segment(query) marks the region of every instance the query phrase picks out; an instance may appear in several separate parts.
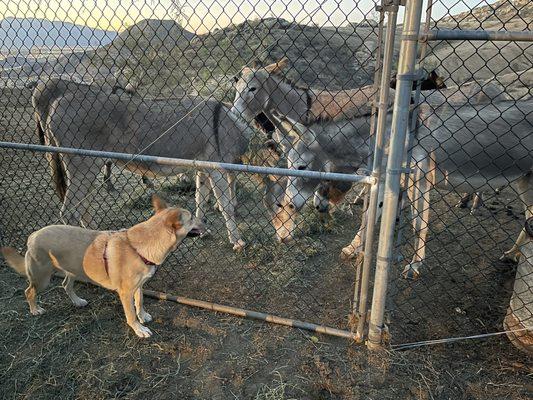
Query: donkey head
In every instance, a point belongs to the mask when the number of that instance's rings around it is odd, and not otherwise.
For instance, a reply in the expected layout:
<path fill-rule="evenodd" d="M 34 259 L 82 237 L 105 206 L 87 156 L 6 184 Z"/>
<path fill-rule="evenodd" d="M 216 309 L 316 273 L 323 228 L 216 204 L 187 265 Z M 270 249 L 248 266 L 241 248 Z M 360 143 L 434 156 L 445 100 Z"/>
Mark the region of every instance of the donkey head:
<path fill-rule="evenodd" d="M 294 231 L 296 227 L 295 220 L 298 212 L 313 195 L 315 188 L 319 182 L 315 179 L 299 177 L 287 177 L 283 196 L 281 200 L 274 209 L 274 215 L 272 221 L 274 227 L 276 231 L 276 236 L 279 241 L 284 242 L 289 241 L 293 236 Z M 284 131 L 289 133 L 290 138 L 285 138 L 280 142 L 285 144 L 276 143 L 276 148 L 289 149 L 286 153 L 288 168 L 301 171 L 306 170 L 320 170 L 324 167 L 320 155 L 321 153 L 314 132 L 301 124 L 284 120 L 281 122 Z M 275 144 L 269 142 L 270 147 Z"/>
<path fill-rule="evenodd" d="M 275 89 L 276 82 L 269 78 L 273 75 L 280 74 L 283 69 L 288 65 L 288 60 L 286 58 L 262 68 L 254 69 L 246 67 L 242 68 L 240 76 L 235 76 L 236 88 L 236 94 L 233 104 L 232 111 L 246 119 L 251 120 L 263 111 L 268 111 L 272 93 Z"/>

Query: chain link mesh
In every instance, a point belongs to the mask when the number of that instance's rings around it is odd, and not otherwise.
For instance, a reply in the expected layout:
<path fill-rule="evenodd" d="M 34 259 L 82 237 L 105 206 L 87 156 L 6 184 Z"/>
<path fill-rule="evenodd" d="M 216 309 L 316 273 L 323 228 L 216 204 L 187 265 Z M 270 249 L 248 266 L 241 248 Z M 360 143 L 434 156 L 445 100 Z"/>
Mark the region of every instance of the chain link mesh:
<path fill-rule="evenodd" d="M 376 89 L 373 85 L 378 50 L 379 14 L 374 1 L 276 2 L 195 2 L 187 5 L 174 1 L 105 3 L 97 0 L 77 8 L 73 4 L 1 0 L 1 37 L 1 140 L 119 152 L 354 174 L 371 165 L 370 116 Z M 68 193 L 62 220 L 77 224 L 85 218 L 92 228 L 115 230 L 130 226 L 151 216 L 150 193 L 155 192 L 204 218 L 211 235 L 182 243 L 147 284 L 150 289 L 276 314 L 349 330 L 354 286 L 354 263 L 341 263 L 337 255 L 348 245 L 361 221 L 361 209 L 354 200 L 361 187 L 340 182 L 267 175 L 236 174 L 236 193 L 231 190 L 231 175 L 214 171 L 163 171 L 156 165 L 77 156 L 61 156 L 2 149 L 0 161 L 2 243 L 23 250 L 29 233 L 60 220 L 61 202 L 54 189 L 49 168 L 56 168 L 56 176 Z M 419 210 L 428 225 L 425 262 L 417 281 L 404 280 L 401 264 L 394 268 L 389 296 L 390 324 L 393 343 L 501 330 L 512 289 L 503 280 L 514 277 L 514 268 L 497 261 L 502 250 L 510 247 L 523 226 L 523 205 L 517 200 L 516 189 L 495 187 L 478 194 L 484 203 L 469 215 L 466 197 L 459 202 L 465 182 L 452 181 L 447 190 L 431 189 L 429 213 Z M 444 129 L 464 108 L 475 107 L 476 112 L 506 100 L 512 109 L 531 98 L 533 44 L 526 42 L 476 42 L 460 41 L 430 42 L 424 64 L 423 97 L 431 107 L 421 118 L 422 125 L 430 118 L 433 130 Z M 432 28 L 531 31 L 533 8 L 529 0 L 434 1 Z M 404 265 L 417 250 L 411 228 L 412 217 L 406 212 L 396 250 Z M 486 150 L 476 136 L 469 145 Z M 479 192 L 470 179 L 465 180 L 470 192 Z M 531 124 L 531 114 L 524 110 L 523 120 Z M 399 40 L 393 60 L 397 63 Z"/>

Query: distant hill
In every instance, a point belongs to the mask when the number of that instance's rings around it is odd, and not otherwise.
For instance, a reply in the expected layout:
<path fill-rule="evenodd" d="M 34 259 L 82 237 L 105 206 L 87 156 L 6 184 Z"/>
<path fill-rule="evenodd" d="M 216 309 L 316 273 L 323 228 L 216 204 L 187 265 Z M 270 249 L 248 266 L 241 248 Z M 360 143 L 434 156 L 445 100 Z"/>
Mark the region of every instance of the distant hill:
<path fill-rule="evenodd" d="M 118 32 L 102 30 L 60 21 L 51 21 L 43 19 L 29 18 L 7 18 L 0 21 L 0 50 L 3 52 L 25 52 L 34 47 L 48 48 L 81 47 L 95 47 L 108 44 L 117 36 Z"/>
<path fill-rule="evenodd" d="M 114 41 L 113 44 L 117 46 L 125 45 L 131 48 L 137 46 L 146 48 L 157 44 L 165 46 L 170 51 L 179 41 L 189 41 L 197 35 L 186 30 L 177 22 L 173 20 L 167 20 L 147 19 L 141 21 L 121 32 Z"/>

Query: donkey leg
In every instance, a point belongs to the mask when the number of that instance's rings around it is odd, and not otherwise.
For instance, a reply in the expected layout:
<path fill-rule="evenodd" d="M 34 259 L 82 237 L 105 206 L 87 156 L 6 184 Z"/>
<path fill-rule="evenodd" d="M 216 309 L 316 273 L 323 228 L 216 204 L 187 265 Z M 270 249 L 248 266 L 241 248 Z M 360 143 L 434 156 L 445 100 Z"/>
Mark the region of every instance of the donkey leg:
<path fill-rule="evenodd" d="M 143 174 L 141 178 L 143 183 L 147 188 L 151 189 L 154 189 L 155 187 L 155 186 L 151 180 L 144 175 Z"/>
<path fill-rule="evenodd" d="M 463 193 L 458 203 L 456 203 L 455 207 L 460 208 L 467 208 L 468 206 L 468 204 L 472 198 L 473 195 L 470 193 Z"/>
<path fill-rule="evenodd" d="M 112 167 L 113 162 L 111 161 L 106 161 L 105 165 L 104 166 L 104 177 L 103 177 L 106 189 L 108 193 L 116 192 L 117 191 L 113 184 L 112 179 L 111 181 Z"/>
<path fill-rule="evenodd" d="M 413 173 L 414 176 L 410 178 L 408 194 L 411 202 L 412 218 L 412 222 L 415 235 L 415 244 L 414 242 L 415 253 L 412 260 L 404 269 L 402 273 L 403 277 L 407 279 L 415 279 L 419 277 L 421 268 L 425 259 L 427 234 L 428 234 L 430 203 L 430 190 L 431 186 L 429 178 L 421 169 L 417 168 Z"/>
<path fill-rule="evenodd" d="M 236 213 L 237 204 L 236 189 L 236 177 L 233 173 L 228 173 L 227 175 L 228 177 L 229 187 L 232 205 Z"/>
<path fill-rule="evenodd" d="M 201 220 L 205 222 L 205 218 L 207 211 L 207 203 L 209 198 L 210 192 L 210 186 L 208 176 L 204 173 L 197 170 L 195 179 L 196 181 L 196 190 L 195 194 L 196 208 L 196 217 Z"/>
<path fill-rule="evenodd" d="M 68 187 L 66 192 L 65 199 L 60 214 L 60 218 L 64 223 L 73 225 L 80 224 L 85 227 L 90 226 L 91 218 L 88 208 L 90 200 L 93 184 L 96 180 L 99 172 L 103 165 L 96 159 L 86 160 L 80 157 L 65 157 L 65 163 L 68 179 Z"/>
<path fill-rule="evenodd" d="M 527 219 L 533 216 L 533 173 L 531 171 L 515 183 L 512 184 L 513 188 L 517 193 L 525 209 L 525 218 Z M 510 261 L 516 263 L 519 259 L 521 253 L 520 248 L 524 241 L 526 240 L 527 236 L 525 229 L 522 229 L 512 248 L 505 252 L 500 259 L 502 261 Z"/>
<path fill-rule="evenodd" d="M 361 224 L 359 229 L 356 234 L 354 238 L 349 245 L 343 248 L 340 255 L 341 259 L 346 260 L 355 258 L 363 249 L 363 243 L 366 233 L 366 229 L 368 221 L 367 210 L 364 210 L 362 215 Z M 384 182 L 380 182 L 378 194 L 376 213 L 376 217 L 374 223 L 378 222 L 381 216 L 383 204 L 384 194 L 384 189 L 385 187 Z M 365 191 L 369 189 L 363 189 Z"/>
<path fill-rule="evenodd" d="M 483 193 L 481 192 L 476 192 L 473 196 L 473 201 L 470 213 L 472 215 L 476 215 L 478 211 L 483 205 L 484 204 L 483 197 Z"/>
<path fill-rule="evenodd" d="M 364 201 L 364 197 L 367 191 L 368 190 L 367 185 L 363 185 L 363 187 L 359 192 L 354 199 L 352 203 L 354 205 L 362 205 Z"/>
<path fill-rule="evenodd" d="M 216 198 L 222 209 L 222 214 L 226 223 L 230 243 L 234 244 L 233 249 L 239 251 L 243 249 L 246 243 L 240 237 L 235 219 L 235 214 L 233 204 L 231 200 L 230 185 L 228 174 L 213 170 L 209 173 L 211 185 Z"/>

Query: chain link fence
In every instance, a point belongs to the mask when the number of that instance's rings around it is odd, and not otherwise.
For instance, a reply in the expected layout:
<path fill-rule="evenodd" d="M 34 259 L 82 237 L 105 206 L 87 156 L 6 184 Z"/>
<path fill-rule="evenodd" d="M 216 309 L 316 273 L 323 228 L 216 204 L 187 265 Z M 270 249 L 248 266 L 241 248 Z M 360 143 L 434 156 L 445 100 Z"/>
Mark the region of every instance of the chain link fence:
<path fill-rule="evenodd" d="M 392 344 L 499 331 L 513 290 L 503 280 L 514 277 L 514 268 L 497 261 L 501 251 L 511 246 L 523 226 L 523 204 L 509 186 L 516 170 L 531 170 L 531 102 L 533 45 L 526 41 L 433 40 L 430 34 L 458 29 L 529 33 L 533 9 L 528 0 L 424 2 L 426 34 L 419 47 L 419 73 L 402 73 L 400 43 L 417 40 L 395 23 L 405 15 L 401 2 L 287 1 L 245 3 L 125 2 L 115 6 L 97 1 L 85 4 L 83 11 L 25 1 L 14 3 L 4 0 L 6 7 L 0 26 L 2 35 L 1 86 L 1 211 L 2 244 L 24 249 L 27 235 L 43 226 L 62 222 L 112 230 L 128 227 L 151 216 L 150 195 L 155 192 L 204 218 L 210 234 L 183 242 L 145 286 L 153 291 L 281 316 L 340 330 L 335 334 L 360 339 L 365 336 L 369 300 L 378 282 L 388 282 L 386 317 Z M 395 171 L 404 175 L 400 209 L 390 258 L 376 248 L 373 218 L 383 208 L 390 226 L 391 204 L 382 203 L 385 173 L 390 127 L 395 122 L 390 112 L 395 96 L 413 109 L 408 160 Z M 379 262 L 394 260 L 389 277 L 380 276 Z M 465 193 L 476 194 L 476 207 L 470 214 Z M 41 145 L 79 149 L 42 153 Z M 384 325 L 373 302 L 380 339 Z M 415 252 L 414 267 L 401 272 Z M 34 145 L 7 149 L 8 142 Z M 378 259 L 377 276 L 373 277 L 375 251 Z M 507 175 L 505 161 L 517 167 Z M 421 236 L 417 242 L 412 232 L 413 223 Z M 375 189 L 361 192 L 365 182 Z M 418 207 L 412 214 L 407 211 L 411 203 Z"/>

